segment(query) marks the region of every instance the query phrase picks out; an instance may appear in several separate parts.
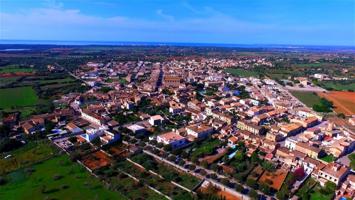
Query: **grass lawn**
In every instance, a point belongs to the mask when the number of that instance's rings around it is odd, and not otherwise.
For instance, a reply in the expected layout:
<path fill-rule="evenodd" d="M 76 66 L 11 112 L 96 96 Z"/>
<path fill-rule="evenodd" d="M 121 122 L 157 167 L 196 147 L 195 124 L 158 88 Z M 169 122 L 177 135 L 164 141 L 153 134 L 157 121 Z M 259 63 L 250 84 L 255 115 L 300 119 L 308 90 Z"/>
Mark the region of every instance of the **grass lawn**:
<path fill-rule="evenodd" d="M 296 196 L 303 197 L 301 196 L 305 194 L 315 186 L 317 182 L 311 177 L 309 177 L 303 184 L 301 188 L 299 188 L 299 189 L 296 194 L 298 195 Z"/>
<path fill-rule="evenodd" d="M 260 73 L 257 72 L 252 70 L 251 68 L 251 70 L 247 70 L 239 68 L 228 68 L 224 70 L 226 71 L 225 72 L 229 73 L 235 76 L 246 77 L 248 77 L 252 76 L 257 77 Z"/>
<path fill-rule="evenodd" d="M 215 139 L 210 139 L 205 141 L 203 141 L 196 149 L 195 148 L 191 154 L 191 157 L 200 157 L 204 155 L 208 155 L 212 153 L 219 145 L 220 147 L 221 142 L 219 140 Z"/>
<path fill-rule="evenodd" d="M 291 94 L 297 98 L 302 102 L 308 106 L 312 108 L 313 105 L 321 103 L 320 102 L 321 98 L 319 96 L 312 92 L 295 91 L 291 91 Z"/>
<path fill-rule="evenodd" d="M 335 160 L 335 157 L 334 156 L 330 154 L 331 155 L 328 155 L 324 157 L 320 158 L 322 160 L 329 163 Z"/>
<path fill-rule="evenodd" d="M 103 186 L 99 180 L 93 177 L 82 167 L 77 164 L 70 161 L 66 155 L 63 155 L 32 166 L 33 171 L 22 169 L 12 173 L 7 176 L 9 182 L 0 188 L 0 199 L 64 199 L 81 199 L 85 200 L 90 199 L 127 199 L 124 196 L 117 192 L 110 191 Z"/>
<path fill-rule="evenodd" d="M 38 97 L 32 87 L 15 87 L 17 88 L 12 88 L 0 89 L 0 108 L 9 108 L 19 106 L 19 107 L 26 106 L 31 106 L 36 104 L 38 100 Z"/>
<path fill-rule="evenodd" d="M 31 142 L 18 149 L 8 153 L 5 155 L 11 154 L 12 156 L 13 157 L 7 159 L 3 159 L 4 156 L 1 156 L 0 163 L 0 174 L 2 174 L 13 171 L 19 168 L 24 167 L 31 165 L 36 162 L 49 158 L 53 156 L 56 150 L 52 146 L 48 144 L 49 142 L 45 140 L 41 141 Z"/>

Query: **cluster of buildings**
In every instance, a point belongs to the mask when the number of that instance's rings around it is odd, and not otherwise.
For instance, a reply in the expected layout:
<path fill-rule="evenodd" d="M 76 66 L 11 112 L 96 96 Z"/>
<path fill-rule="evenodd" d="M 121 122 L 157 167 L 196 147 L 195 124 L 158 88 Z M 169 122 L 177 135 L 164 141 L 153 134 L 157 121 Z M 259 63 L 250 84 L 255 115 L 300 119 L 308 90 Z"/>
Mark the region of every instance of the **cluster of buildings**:
<path fill-rule="evenodd" d="M 166 122 L 182 116 L 188 116 L 190 120 L 176 128 L 150 136 L 158 142 L 176 149 L 183 148 L 193 141 L 206 139 L 211 136 L 227 142 L 228 146 L 233 147 L 240 141 L 244 142 L 249 155 L 256 151 L 260 151 L 264 153 L 263 159 L 279 164 L 292 171 L 302 166 L 307 174 L 312 176 L 323 185 L 328 180 L 339 186 L 338 195 L 354 197 L 354 176 L 350 169 L 349 163 L 337 160 L 355 150 L 355 132 L 325 119 L 301 103 L 282 86 L 270 79 L 246 78 L 240 78 L 226 75 L 223 71 L 224 67 L 259 65 L 273 66 L 270 62 L 262 58 L 252 60 L 248 59 L 235 60 L 221 59 L 177 60 L 156 63 L 141 61 L 98 63 L 89 63 L 76 71 L 74 75 L 90 83 L 93 88 L 84 93 L 70 94 L 62 97 L 58 102 L 66 104 L 67 108 L 59 109 L 52 113 L 33 117 L 29 120 L 21 122 L 20 126 L 26 134 L 33 134 L 43 131 L 46 122 L 56 123 L 56 127 L 51 135 L 51 139 L 76 136 L 89 142 L 99 139 L 103 145 L 119 140 L 122 127 L 134 134 L 148 134 L 154 132 L 155 127 L 163 126 Z M 164 112 L 151 115 L 140 110 L 141 103 L 147 100 L 155 107 L 166 107 L 168 113 Z M 124 113 L 123 117 L 131 115 L 136 115 L 137 119 L 127 123 L 115 119 L 116 113 Z M 333 157 L 331 161 L 324 161 L 323 157 Z M 111 90 L 102 92 L 101 87 L 107 87 Z M 241 97 L 242 92 L 249 95 Z M 67 142 L 64 148 L 70 148 Z"/>

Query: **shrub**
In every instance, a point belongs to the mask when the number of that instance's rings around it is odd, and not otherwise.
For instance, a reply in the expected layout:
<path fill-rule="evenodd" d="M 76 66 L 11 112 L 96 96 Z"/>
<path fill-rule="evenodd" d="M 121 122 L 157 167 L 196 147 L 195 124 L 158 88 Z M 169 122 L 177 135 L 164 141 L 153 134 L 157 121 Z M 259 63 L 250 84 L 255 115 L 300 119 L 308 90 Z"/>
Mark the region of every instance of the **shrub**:
<path fill-rule="evenodd" d="M 4 185 L 8 182 L 7 181 L 4 177 L 0 176 L 0 185 Z"/>

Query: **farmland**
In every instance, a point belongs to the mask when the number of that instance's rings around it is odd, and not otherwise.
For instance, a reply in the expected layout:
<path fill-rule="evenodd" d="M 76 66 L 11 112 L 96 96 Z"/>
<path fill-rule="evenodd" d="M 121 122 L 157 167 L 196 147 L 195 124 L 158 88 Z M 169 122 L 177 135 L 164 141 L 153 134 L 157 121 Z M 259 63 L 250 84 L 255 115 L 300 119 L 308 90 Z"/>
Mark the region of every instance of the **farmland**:
<path fill-rule="evenodd" d="M 329 100 L 330 101 L 332 101 L 335 107 L 334 110 L 338 113 L 342 113 L 347 115 L 351 115 L 355 114 L 355 92 L 348 92 L 336 91 L 333 91 L 324 93 L 319 93 L 317 94 Z"/>
<path fill-rule="evenodd" d="M 22 147 L 18 149 L 8 153 L 9 154 L 13 157 L 6 159 L 1 158 L 0 161 L 0 174 L 10 172 L 19 168 L 26 167 L 30 165 L 39 161 L 47 159 L 53 156 L 55 152 L 55 149 L 51 146 L 49 145 L 47 141 L 39 141 L 35 142 L 31 142 Z"/>
<path fill-rule="evenodd" d="M 302 102 L 308 106 L 311 107 L 314 105 L 319 103 L 321 99 L 318 95 L 312 92 L 307 92 L 295 91 L 291 91 L 292 95 L 299 99 Z"/>
<path fill-rule="evenodd" d="M 26 86 L 28 87 L 20 87 L 12 88 L 0 89 L 0 108 L 9 108 L 16 107 L 31 106 L 35 105 L 38 101 L 38 97 L 32 87 Z"/>
<path fill-rule="evenodd" d="M 355 91 L 355 81 L 353 80 L 351 81 L 323 81 L 319 83 L 320 86 L 324 88 L 329 90 L 346 91 Z"/>
<path fill-rule="evenodd" d="M 1 67 L 0 68 L 0 74 L 3 73 L 30 73 L 36 71 L 32 68 L 26 67 L 20 67 L 16 65 L 7 65 L 9 66 Z"/>
<path fill-rule="evenodd" d="M 0 188 L 0 199 L 86 199 L 127 199 L 118 192 L 114 192 L 107 189 L 99 182 L 99 180 L 89 175 L 88 172 L 77 164 L 71 162 L 67 156 L 60 156 L 32 166 L 31 168 L 21 169 L 12 173 L 8 174 L 7 179 L 8 183 Z"/>

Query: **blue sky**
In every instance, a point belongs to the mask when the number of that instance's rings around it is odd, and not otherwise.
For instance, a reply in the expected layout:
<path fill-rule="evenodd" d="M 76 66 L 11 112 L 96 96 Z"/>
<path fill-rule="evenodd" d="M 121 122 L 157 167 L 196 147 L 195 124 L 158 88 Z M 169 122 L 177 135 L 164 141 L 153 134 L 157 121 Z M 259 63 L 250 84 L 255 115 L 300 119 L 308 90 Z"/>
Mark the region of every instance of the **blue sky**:
<path fill-rule="evenodd" d="M 51 40 L 109 41 L 169 42 L 218 43 L 243 44 L 281 44 L 336 45 L 348 45 L 355 46 L 355 0 L 189 0 L 71 0 L 0 0 L 0 39 Z"/>

